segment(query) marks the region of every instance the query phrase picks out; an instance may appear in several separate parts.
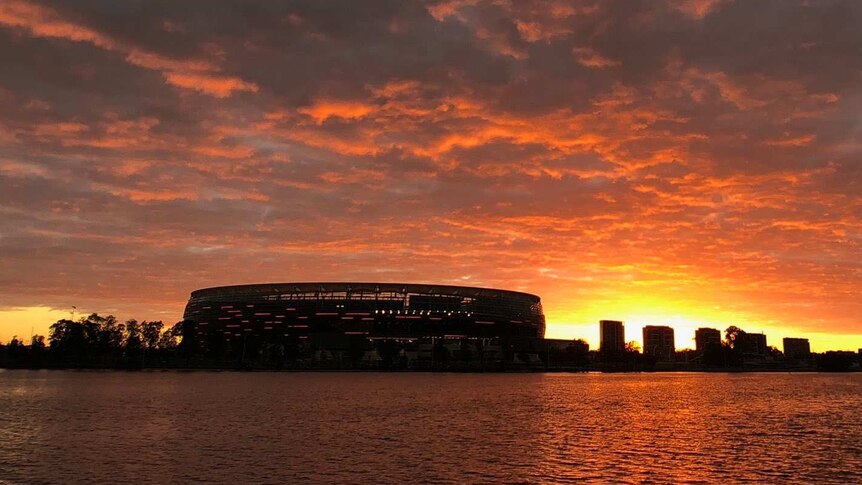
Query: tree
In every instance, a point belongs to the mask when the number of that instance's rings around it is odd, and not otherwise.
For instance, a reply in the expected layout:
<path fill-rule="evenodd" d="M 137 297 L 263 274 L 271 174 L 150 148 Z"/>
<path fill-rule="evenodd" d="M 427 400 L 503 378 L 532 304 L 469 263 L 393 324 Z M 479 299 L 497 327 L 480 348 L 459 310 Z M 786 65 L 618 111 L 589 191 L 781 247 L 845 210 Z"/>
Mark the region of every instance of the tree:
<path fill-rule="evenodd" d="M 44 350 L 46 347 L 45 341 L 45 337 L 40 335 L 34 335 L 31 340 L 31 350 Z"/>
<path fill-rule="evenodd" d="M 169 350 L 175 350 L 178 344 L 179 335 L 176 331 L 176 325 L 170 328 L 169 328 L 162 333 L 159 338 L 158 345 L 158 349 Z"/>
<path fill-rule="evenodd" d="M 174 325 L 173 330 L 174 334 L 179 337 L 178 349 L 187 359 L 193 356 L 196 352 L 198 345 L 198 333 L 197 324 L 191 320 L 183 320 Z"/>
<path fill-rule="evenodd" d="M 146 349 L 154 349 L 158 346 L 163 327 L 163 321 L 144 321 L 141 325 L 141 333 L 143 344 Z"/>
<path fill-rule="evenodd" d="M 743 365 L 744 361 L 743 356 L 743 340 L 746 332 L 740 328 L 735 326 L 730 326 L 725 331 L 725 339 L 723 343 L 724 347 L 723 348 L 725 355 L 725 364 L 732 366 L 736 366 Z"/>
<path fill-rule="evenodd" d="M 103 356 L 117 351 L 121 347 L 122 333 L 122 325 L 118 325 L 116 318 L 112 315 L 103 317 L 96 313 L 93 313 L 79 320 L 81 325 L 87 347 L 92 351 Z"/>
<path fill-rule="evenodd" d="M 94 313 L 90 318 L 96 317 L 100 323 L 99 340 L 99 350 L 103 355 L 118 354 L 122 348 L 123 344 L 125 329 L 125 325 L 117 321 L 116 317 L 109 315 L 105 317 L 101 317 Z"/>
<path fill-rule="evenodd" d="M 49 343 L 52 349 L 56 351 L 61 351 L 60 347 L 64 345 L 69 333 L 69 326 L 75 322 L 65 319 L 61 319 L 49 326 Z"/>
<path fill-rule="evenodd" d="M 746 332 L 738 327 L 734 326 L 729 326 L 725 331 L 725 343 L 728 348 L 735 350 L 739 350 L 738 345 L 742 338 L 742 337 Z"/>
<path fill-rule="evenodd" d="M 108 353 L 107 349 L 102 348 L 100 344 L 102 337 L 102 327 L 104 318 L 95 313 L 94 313 L 81 320 L 81 323 L 84 340 L 87 349 L 91 351 L 97 349 L 102 353 Z"/>
<path fill-rule="evenodd" d="M 16 335 L 12 337 L 7 350 L 10 361 L 14 364 L 20 364 L 24 358 L 25 348 L 23 344 Z"/>
<path fill-rule="evenodd" d="M 777 347 L 773 346 L 768 346 L 767 350 L 767 354 L 773 358 L 774 359 L 779 360 L 783 359 L 784 355 Z"/>
<path fill-rule="evenodd" d="M 87 354 L 87 341 L 81 321 L 76 322 L 68 319 L 61 319 L 50 326 L 49 343 L 52 353 L 60 359 L 78 364 L 84 360 Z"/>
<path fill-rule="evenodd" d="M 141 332 L 141 326 L 134 318 L 125 322 L 125 331 L 124 346 L 126 351 L 136 351 L 140 350 L 142 345 Z"/>
<path fill-rule="evenodd" d="M 29 357 L 29 362 L 31 367 L 38 368 L 42 367 L 46 350 L 45 337 L 40 335 L 34 335 L 31 339 Z"/>

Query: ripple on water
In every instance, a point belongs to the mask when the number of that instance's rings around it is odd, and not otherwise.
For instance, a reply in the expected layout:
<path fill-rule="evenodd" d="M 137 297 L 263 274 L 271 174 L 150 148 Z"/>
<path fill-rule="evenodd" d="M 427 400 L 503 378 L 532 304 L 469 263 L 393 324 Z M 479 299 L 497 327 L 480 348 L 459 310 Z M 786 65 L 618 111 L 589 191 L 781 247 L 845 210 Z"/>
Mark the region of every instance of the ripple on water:
<path fill-rule="evenodd" d="M 857 416 L 862 404 L 862 374 L 829 375 L 817 374 L 529 374 L 525 375 L 322 373 L 104 373 L 15 371 L 0 374 L 0 483 L 184 483 L 403 482 L 446 483 L 685 482 L 747 481 L 845 483 L 862 482 L 862 421 Z"/>

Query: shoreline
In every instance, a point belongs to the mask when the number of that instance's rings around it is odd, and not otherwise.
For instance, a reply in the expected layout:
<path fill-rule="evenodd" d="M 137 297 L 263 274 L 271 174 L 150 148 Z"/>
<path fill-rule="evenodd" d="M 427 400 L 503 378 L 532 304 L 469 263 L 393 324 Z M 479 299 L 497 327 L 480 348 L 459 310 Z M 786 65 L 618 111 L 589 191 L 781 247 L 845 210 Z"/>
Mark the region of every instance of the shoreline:
<path fill-rule="evenodd" d="M 814 368 L 808 369 L 673 369 L 647 370 L 613 370 L 591 369 L 506 369 L 484 370 L 436 369 L 325 369 L 321 368 L 297 369 L 251 368 L 189 367 L 150 367 L 141 369 L 112 367 L 0 367 L 0 371 L 58 371 L 92 373 L 198 373 L 370 373 L 393 374 L 401 373 L 448 374 L 609 374 L 747 374 L 751 373 L 770 374 L 782 373 L 791 374 L 849 374 L 862 373 L 862 369 L 836 370 L 827 370 Z"/>

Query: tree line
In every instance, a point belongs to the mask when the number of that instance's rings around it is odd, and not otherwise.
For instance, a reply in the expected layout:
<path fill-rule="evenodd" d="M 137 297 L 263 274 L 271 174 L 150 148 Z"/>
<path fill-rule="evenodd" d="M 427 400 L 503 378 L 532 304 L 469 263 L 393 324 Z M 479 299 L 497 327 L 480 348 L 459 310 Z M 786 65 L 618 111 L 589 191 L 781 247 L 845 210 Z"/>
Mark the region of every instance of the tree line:
<path fill-rule="evenodd" d="M 539 361 L 530 358 L 526 349 L 515 349 L 504 346 L 495 357 L 488 357 L 489 349 L 482 340 L 453 342 L 442 339 L 431 340 L 430 353 L 426 347 L 425 358 L 407 359 L 407 352 L 416 352 L 420 344 L 386 339 L 371 340 L 364 335 L 332 335 L 288 336 L 278 332 L 246 332 L 226 334 L 223 329 L 198 326 L 194 321 L 184 320 L 169 326 L 160 321 L 119 320 L 112 315 L 104 316 L 94 313 L 76 320 L 61 319 L 51 325 L 47 338 L 40 335 L 33 336 L 29 344 L 15 336 L 8 345 L 0 345 L 0 368 L 105 368 L 128 369 L 156 368 L 348 369 L 500 370 L 504 368 L 502 361 L 537 367 L 550 366 L 557 368 L 584 368 L 588 365 L 589 345 L 583 340 L 574 340 L 565 348 L 553 348 L 537 345 L 531 351 L 538 354 Z"/>
<path fill-rule="evenodd" d="M 102 368 L 141 367 L 163 363 L 166 357 L 173 357 L 182 349 L 183 321 L 167 328 L 162 321 L 139 321 L 132 319 L 122 322 L 112 315 L 102 316 L 94 313 L 76 320 L 66 319 L 58 320 L 50 326 L 48 336 L 34 335 L 28 344 L 14 335 L 7 345 L 0 344 L 0 364 L 6 367 L 63 367 Z"/>
<path fill-rule="evenodd" d="M 119 320 L 112 315 L 104 316 L 94 313 L 76 320 L 62 319 L 50 325 L 48 336 L 34 335 L 28 344 L 16 336 L 6 345 L 0 344 L 0 367 L 11 368 L 273 368 L 393 369 L 422 368 L 449 370 L 493 370 L 500 361 L 528 363 L 537 367 L 606 370 L 652 370 L 656 364 L 655 356 L 643 354 L 635 341 L 627 343 L 623 351 L 615 354 L 602 351 L 590 351 L 587 342 L 576 339 L 563 348 L 531 344 L 514 350 L 506 346 L 496 362 L 487 360 L 482 341 L 463 341 L 458 344 L 445 344 L 442 339 L 436 340 L 426 362 L 405 360 L 409 345 L 399 341 L 379 339 L 372 341 L 360 335 L 330 336 L 320 340 L 314 334 L 308 338 L 272 333 L 244 332 L 230 336 L 215 328 L 201 330 L 193 321 L 185 320 L 169 326 L 160 321 Z M 734 325 L 725 330 L 724 339 L 698 354 L 691 350 L 677 351 L 676 362 L 688 361 L 691 356 L 696 364 L 706 369 L 741 369 L 752 355 L 744 344 L 746 332 Z M 827 352 L 813 355 L 817 368 L 824 370 L 847 370 L 858 364 L 859 358 L 842 352 Z M 781 362 L 783 356 L 775 347 L 762 349 L 761 357 Z M 530 351 L 540 362 L 530 357 Z"/>

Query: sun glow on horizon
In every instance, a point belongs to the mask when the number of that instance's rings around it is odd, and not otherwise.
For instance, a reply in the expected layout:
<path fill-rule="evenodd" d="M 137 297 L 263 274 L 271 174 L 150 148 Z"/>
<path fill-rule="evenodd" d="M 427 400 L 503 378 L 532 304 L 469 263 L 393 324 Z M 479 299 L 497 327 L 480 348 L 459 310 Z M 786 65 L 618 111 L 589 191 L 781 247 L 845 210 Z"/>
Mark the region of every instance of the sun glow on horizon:
<path fill-rule="evenodd" d="M 674 337 L 677 350 L 695 348 L 694 335 L 696 329 L 703 327 L 719 329 L 723 333 L 727 327 L 734 325 L 750 333 L 766 333 L 768 344 L 782 350 L 782 339 L 786 337 L 808 338 L 813 351 L 843 350 L 856 351 L 862 347 L 862 334 L 837 334 L 801 329 L 793 325 L 781 325 L 755 314 L 743 311 L 714 307 L 710 311 L 706 307 L 680 301 L 667 302 L 655 297 L 637 297 L 633 296 L 617 302 L 604 302 L 600 305 L 593 303 L 574 311 L 545 310 L 547 324 L 546 337 L 568 339 L 584 338 L 594 350 L 599 347 L 599 319 L 624 321 L 626 342 L 635 341 L 642 347 L 642 328 L 648 325 L 668 326 L 674 328 Z"/>
<path fill-rule="evenodd" d="M 604 319 L 624 321 L 627 342 L 635 341 L 642 347 L 642 328 L 647 325 L 663 325 L 673 327 L 676 349 L 694 348 L 694 333 L 697 328 L 703 327 L 716 328 L 723 332 L 729 325 L 735 325 L 750 333 L 766 333 L 769 345 L 782 350 L 782 337 L 800 337 L 809 339 L 812 351 L 821 352 L 832 350 L 856 351 L 862 348 L 862 334 L 834 334 L 773 325 L 758 325 L 742 314 L 716 309 L 709 318 L 699 318 L 693 309 L 675 311 L 663 307 L 655 308 L 619 305 L 607 305 L 608 309 L 615 308 L 619 311 L 603 310 L 590 307 L 582 311 L 545 311 L 547 324 L 546 338 L 563 339 L 585 339 L 593 350 L 599 348 L 599 332 L 598 321 Z M 31 335 L 42 335 L 47 337 L 50 325 L 59 319 L 78 318 L 88 315 L 90 311 L 79 309 L 64 310 L 42 306 L 0 310 L 0 343 L 7 343 L 15 336 L 29 345 Z M 136 318 L 140 320 L 150 319 L 145 315 L 133 315 L 117 314 L 120 319 Z M 107 315 L 112 312 L 96 312 Z"/>
<path fill-rule="evenodd" d="M 28 344 L 30 344 L 31 335 L 41 335 L 47 338 L 49 326 L 60 319 L 73 317 L 78 315 L 70 312 L 43 306 L 25 307 L 0 310 L 0 342 L 8 343 L 14 336 Z"/>
<path fill-rule="evenodd" d="M 857 62 L 848 61 L 848 45 L 860 45 L 859 2 L 669 0 L 650 2 L 647 9 L 597 2 L 588 8 L 561 8 L 553 2 L 435 1 L 428 4 L 348 2 L 336 9 L 314 7 L 302 2 L 265 2 L 237 14 L 217 4 L 201 18 L 177 1 L 158 9 L 112 8 L 111 3 L 4 0 L 0 2 L 0 39 L 10 43 L 10 68 L 0 72 L 0 340 L 45 333 L 52 322 L 69 316 L 69 304 L 121 319 L 178 321 L 190 290 L 209 286 L 267 281 L 417 280 L 527 291 L 542 297 L 551 337 L 585 338 L 596 347 L 599 319 L 623 320 L 630 340 L 639 341 L 643 324 L 672 325 L 679 348 L 691 347 L 693 330 L 701 326 L 767 333 L 768 344 L 781 348 L 781 337 L 808 337 L 814 350 L 862 348 L 861 298 L 862 210 L 858 108 L 862 93 Z M 763 38 L 761 17 L 773 19 L 768 38 Z"/>

